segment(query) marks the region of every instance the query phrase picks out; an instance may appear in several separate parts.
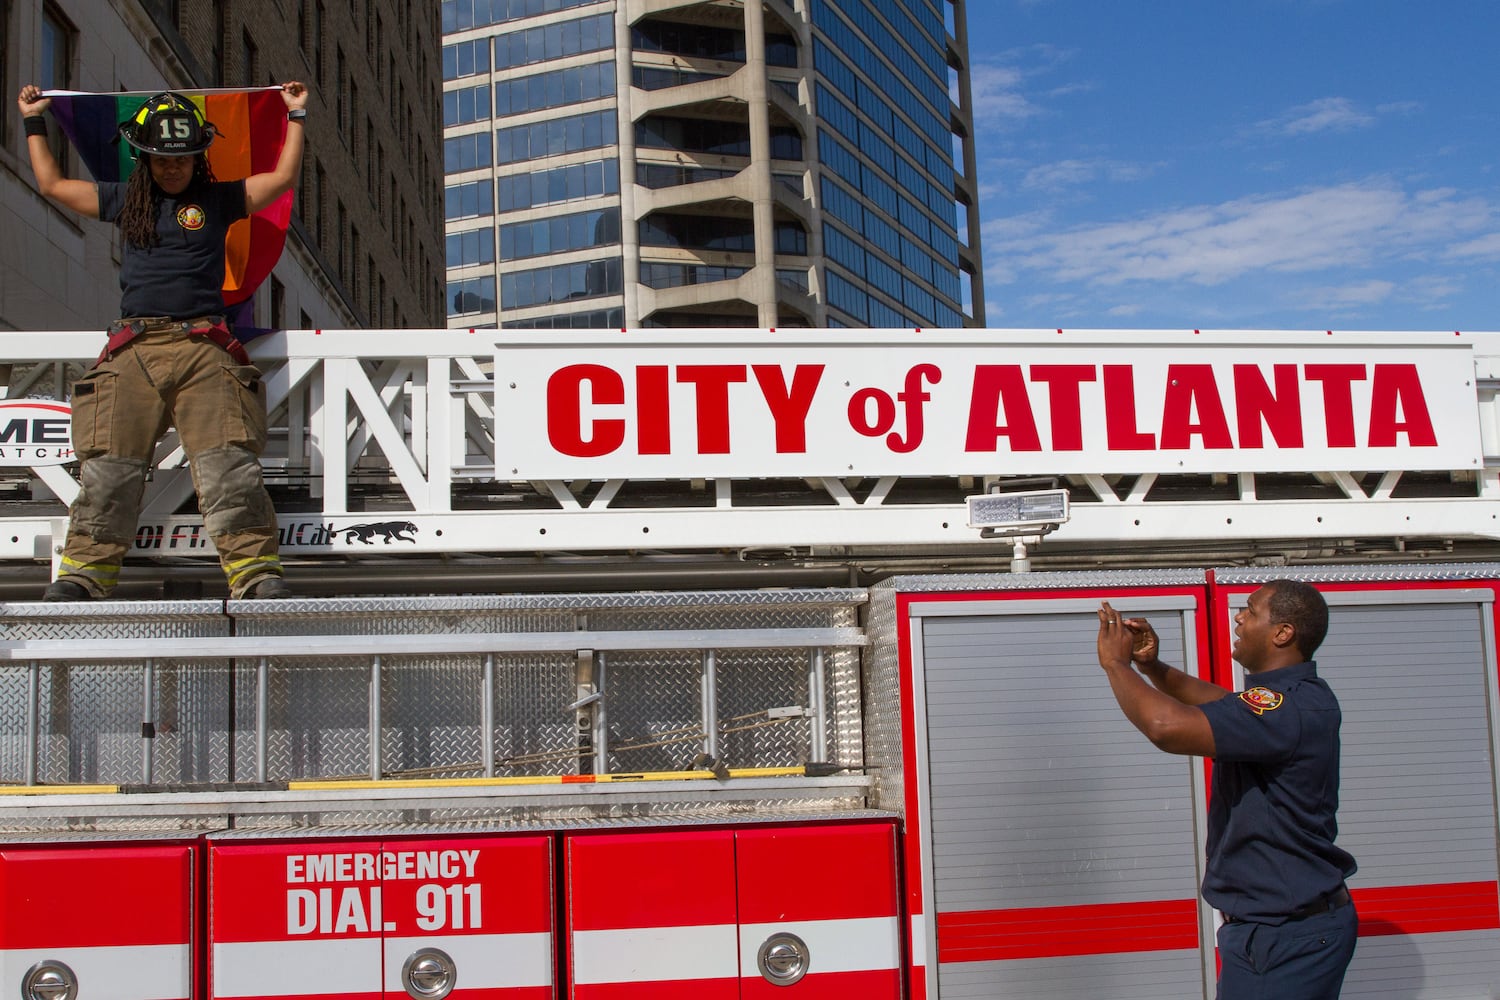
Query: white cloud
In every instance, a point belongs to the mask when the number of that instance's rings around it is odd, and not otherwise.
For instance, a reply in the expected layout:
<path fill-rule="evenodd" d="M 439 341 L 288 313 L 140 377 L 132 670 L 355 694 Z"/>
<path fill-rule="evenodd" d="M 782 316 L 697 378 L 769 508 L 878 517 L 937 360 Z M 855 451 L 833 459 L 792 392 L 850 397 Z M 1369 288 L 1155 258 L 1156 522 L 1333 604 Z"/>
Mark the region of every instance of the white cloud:
<path fill-rule="evenodd" d="M 1350 99 L 1339 97 L 1327 97 L 1294 107 L 1274 117 L 1257 123 L 1255 128 L 1257 132 L 1291 136 L 1331 131 L 1348 131 L 1373 125 L 1377 120 L 1375 116 L 1356 107 Z"/>
<path fill-rule="evenodd" d="M 1132 182 L 1148 178 L 1160 167 L 1159 163 L 1132 163 L 1102 159 L 1068 159 L 1029 168 L 1021 179 L 1021 189 L 1059 192 L 1064 188 L 1089 183 L 1102 177 L 1114 182 Z"/>
<path fill-rule="evenodd" d="M 1136 304 L 1122 304 L 1110 308 L 1106 310 L 1106 314 L 1112 317 L 1127 318 L 1137 315 L 1143 311 L 1143 306 Z"/>
<path fill-rule="evenodd" d="M 985 223 L 986 259 L 997 268 L 1030 272 L 1055 282 L 1080 281 L 1112 286 L 1131 281 L 1188 282 L 1211 287 L 1256 272 L 1310 272 L 1442 257 L 1455 238 L 1470 237 L 1466 252 L 1476 254 L 1500 251 L 1496 208 L 1483 200 L 1440 190 L 1409 193 L 1389 182 L 1375 181 L 1318 188 L 1289 194 L 1242 198 L 1215 205 L 1191 206 L 1124 220 L 1046 231 L 1037 214 Z"/>
<path fill-rule="evenodd" d="M 1500 232 L 1493 232 L 1472 240 L 1450 247 L 1445 256 L 1452 258 L 1474 257 L 1481 258 L 1500 258 Z"/>
<path fill-rule="evenodd" d="M 1386 301 L 1396 287 L 1395 283 L 1387 280 L 1372 279 L 1360 282 L 1300 290 L 1291 297 L 1300 308 L 1322 311 L 1337 311 L 1351 307 L 1377 304 Z"/>
<path fill-rule="evenodd" d="M 974 65 L 971 72 L 971 89 L 974 105 L 974 117 L 977 123 L 993 124 L 1005 121 L 1018 121 L 1033 117 L 1042 111 L 1021 92 L 1022 72 L 1017 68 L 987 63 Z"/>

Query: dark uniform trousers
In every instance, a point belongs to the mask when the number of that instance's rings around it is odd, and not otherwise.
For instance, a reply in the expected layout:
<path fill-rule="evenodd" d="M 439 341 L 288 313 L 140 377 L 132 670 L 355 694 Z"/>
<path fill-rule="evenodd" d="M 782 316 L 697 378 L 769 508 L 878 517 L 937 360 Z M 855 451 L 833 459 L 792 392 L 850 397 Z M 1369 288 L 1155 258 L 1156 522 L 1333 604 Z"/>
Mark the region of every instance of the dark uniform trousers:
<path fill-rule="evenodd" d="M 1358 918 L 1354 904 L 1348 903 L 1321 913 L 1277 925 L 1245 921 L 1227 922 L 1220 927 L 1217 937 L 1220 966 L 1217 1000 L 1337 1000 L 1355 947 L 1358 931 Z"/>
<path fill-rule="evenodd" d="M 72 425 L 74 449 L 80 460 L 81 491 L 70 509 L 70 523 L 59 576 L 84 586 L 94 598 L 107 596 L 116 585 L 124 555 L 134 541 L 146 476 L 161 436 L 175 424 L 191 468 L 206 531 L 216 547 L 232 597 L 238 597 L 267 574 L 282 574 L 274 509 L 264 486 L 258 457 L 266 444 L 266 392 L 258 370 L 235 360 L 224 349 L 200 334 L 209 320 L 185 321 L 149 318 L 140 322 L 142 331 L 124 347 L 107 356 L 74 386 Z"/>

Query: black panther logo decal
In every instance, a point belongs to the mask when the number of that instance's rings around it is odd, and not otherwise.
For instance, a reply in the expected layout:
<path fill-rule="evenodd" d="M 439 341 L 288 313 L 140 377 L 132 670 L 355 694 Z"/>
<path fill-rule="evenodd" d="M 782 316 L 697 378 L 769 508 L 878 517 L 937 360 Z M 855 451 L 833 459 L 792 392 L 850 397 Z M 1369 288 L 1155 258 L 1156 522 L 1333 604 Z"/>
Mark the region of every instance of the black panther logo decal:
<path fill-rule="evenodd" d="M 366 545 L 373 544 L 372 538 L 377 535 L 382 536 L 385 544 L 398 541 L 415 543 L 414 534 L 420 530 L 414 523 L 407 521 L 388 521 L 382 522 L 352 525 L 338 530 L 344 534 L 345 544 L 352 544 L 356 539 Z"/>

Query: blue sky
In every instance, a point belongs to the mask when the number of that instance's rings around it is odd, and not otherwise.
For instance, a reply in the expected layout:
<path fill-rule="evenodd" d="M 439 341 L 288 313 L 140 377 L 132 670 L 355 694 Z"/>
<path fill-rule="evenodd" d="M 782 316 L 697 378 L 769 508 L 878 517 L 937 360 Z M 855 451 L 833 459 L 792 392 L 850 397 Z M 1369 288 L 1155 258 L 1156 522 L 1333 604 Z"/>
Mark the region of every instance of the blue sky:
<path fill-rule="evenodd" d="M 1473 0 L 968 0 L 989 327 L 1068 327 L 1500 330 L 1500 1 Z"/>

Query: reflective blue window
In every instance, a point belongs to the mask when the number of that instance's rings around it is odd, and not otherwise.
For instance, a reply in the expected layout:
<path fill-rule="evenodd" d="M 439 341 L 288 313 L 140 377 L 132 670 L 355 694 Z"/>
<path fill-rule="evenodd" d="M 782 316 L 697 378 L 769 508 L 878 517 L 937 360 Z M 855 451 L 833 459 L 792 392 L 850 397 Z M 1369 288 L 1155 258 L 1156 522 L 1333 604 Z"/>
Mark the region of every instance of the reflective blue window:
<path fill-rule="evenodd" d="M 872 328 L 903 328 L 912 326 L 898 309 L 886 303 L 875 295 L 871 294 L 868 298 L 868 305 L 869 311 L 868 322 Z"/>
<path fill-rule="evenodd" d="M 505 176 L 498 179 L 499 212 L 517 211 L 544 205 L 619 193 L 619 170 L 616 158 L 577 163 L 548 170 Z"/>
<path fill-rule="evenodd" d="M 446 238 L 446 267 L 453 268 L 484 263 L 493 263 L 495 258 L 494 231 L 490 226 L 485 228 L 448 234 Z"/>
<path fill-rule="evenodd" d="M 532 319 L 508 321 L 500 325 L 502 329 L 618 329 L 624 326 L 623 307 L 611 308 L 559 315 L 553 315 L 538 317 Z"/>
<path fill-rule="evenodd" d="M 836 226 L 825 222 L 822 229 L 824 254 L 828 257 L 862 279 L 866 273 L 865 266 L 866 252 L 858 241 Z"/>
<path fill-rule="evenodd" d="M 654 262 L 642 262 L 640 266 L 640 282 L 654 289 L 659 289 L 704 284 L 735 279 L 748 271 L 746 267 Z"/>
<path fill-rule="evenodd" d="M 835 95 L 831 90 L 819 81 L 815 88 L 817 116 L 850 142 L 859 142 L 859 122 L 853 109 Z"/>
<path fill-rule="evenodd" d="M 617 121 L 615 111 L 610 109 L 495 130 L 496 162 L 502 164 L 538 159 L 547 156 L 611 146 L 617 141 Z"/>
<path fill-rule="evenodd" d="M 862 324 L 868 323 L 868 296 L 861 288 L 830 269 L 825 269 L 825 279 L 828 289 L 829 304 L 841 310 Z"/>
<path fill-rule="evenodd" d="M 635 25 L 631 31 L 633 48 L 640 51 L 669 53 L 689 57 L 742 63 L 746 60 L 744 33 L 740 30 L 672 21 L 648 20 Z"/>
<path fill-rule="evenodd" d="M 901 239 L 896 228 L 872 211 L 867 211 L 864 216 L 863 231 L 867 239 L 893 259 L 899 259 Z"/>
<path fill-rule="evenodd" d="M 931 293 L 918 285 L 915 281 L 909 278 L 904 278 L 902 284 L 902 300 L 917 316 L 928 320 L 935 315 L 935 301 Z"/>
<path fill-rule="evenodd" d="M 900 288 L 902 279 L 898 270 L 884 260 L 877 254 L 870 252 L 867 256 L 867 266 L 866 277 L 872 286 L 889 290 L 893 295 Z"/>
<path fill-rule="evenodd" d="M 861 164 L 859 158 L 854 152 L 834 138 L 832 133 L 820 129 L 818 136 L 818 147 L 820 160 L 824 166 L 843 179 L 855 185 L 861 185 Z"/>
<path fill-rule="evenodd" d="M 445 219 L 449 220 L 492 215 L 494 210 L 493 184 L 489 179 L 445 187 Z"/>
<path fill-rule="evenodd" d="M 612 60 L 531 75 L 497 83 L 494 88 L 495 116 L 500 117 L 593 100 L 615 94 L 615 68 Z"/>
<path fill-rule="evenodd" d="M 858 232 L 863 230 L 863 210 L 857 198 L 826 176 L 822 176 L 820 186 L 820 191 L 823 201 L 823 211 L 844 222 Z"/>
<path fill-rule="evenodd" d="M 910 241 L 903 241 L 901 259 L 903 266 L 913 275 L 931 283 L 933 279 L 932 261 L 930 257 L 921 247 Z"/>
<path fill-rule="evenodd" d="M 502 310 L 508 310 L 620 293 L 622 289 L 622 259 L 615 257 L 502 274 L 501 283 Z"/>
<path fill-rule="evenodd" d="M 444 165 L 445 173 L 454 173 L 491 166 L 491 141 L 489 131 L 450 138 L 444 140 Z"/>
<path fill-rule="evenodd" d="M 741 156 L 750 156 L 750 142 L 748 125 L 742 122 L 695 119 L 681 119 L 652 115 L 636 124 L 636 140 L 638 147 Z"/>
<path fill-rule="evenodd" d="M 496 69 L 502 69 L 608 49 L 612 49 L 614 44 L 614 18 L 612 14 L 599 14 L 575 20 L 515 31 L 494 37 L 494 52 Z"/>
<path fill-rule="evenodd" d="M 636 182 L 651 189 L 661 189 L 734 176 L 740 170 L 700 167 L 674 164 L 638 163 Z M 799 186 L 798 195 L 802 194 Z"/>
<path fill-rule="evenodd" d="M 654 91 L 722 78 L 722 74 L 698 72 L 680 68 L 645 66 L 632 66 L 632 85 L 647 91 Z"/>
<path fill-rule="evenodd" d="M 496 283 L 493 275 L 478 277 L 448 282 L 448 316 L 495 311 L 495 296 Z"/>
<path fill-rule="evenodd" d="M 894 149 L 873 127 L 861 121 L 859 127 L 859 148 L 877 165 L 889 174 L 896 174 L 896 154 Z"/>
<path fill-rule="evenodd" d="M 557 216 L 533 221 L 500 226 L 501 260 L 521 259 L 600 246 L 614 245 L 620 243 L 620 216 L 618 207 Z"/>
<path fill-rule="evenodd" d="M 446 34 L 464 29 L 508 22 L 513 20 L 600 3 L 604 0 L 442 0 L 440 8 L 442 32 Z"/>
<path fill-rule="evenodd" d="M 443 92 L 443 100 L 444 126 L 450 126 L 486 119 L 491 116 L 489 90 L 487 85 L 478 86 Z"/>
<path fill-rule="evenodd" d="M 443 68 L 443 80 L 451 80 L 488 72 L 490 68 L 490 51 L 487 39 L 477 39 L 443 46 L 442 50 Z"/>

